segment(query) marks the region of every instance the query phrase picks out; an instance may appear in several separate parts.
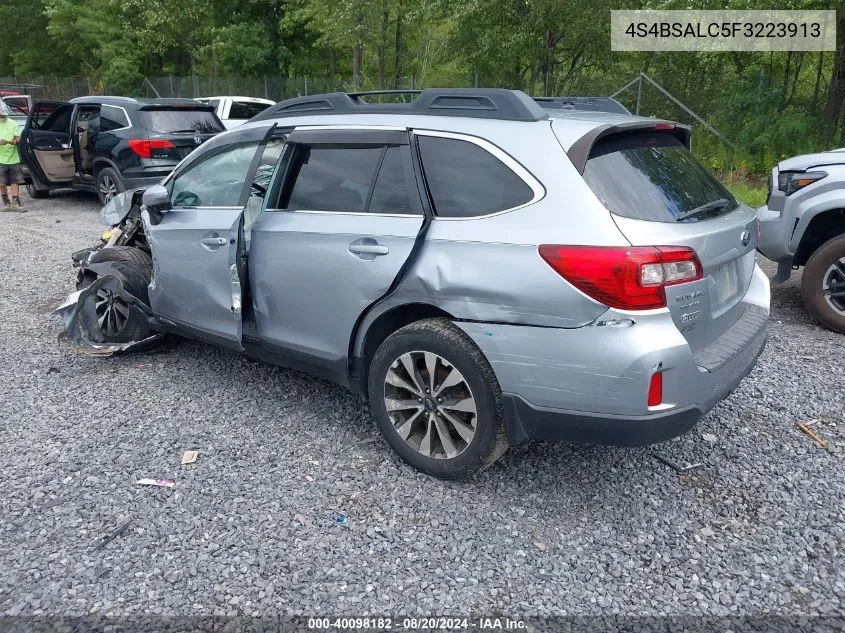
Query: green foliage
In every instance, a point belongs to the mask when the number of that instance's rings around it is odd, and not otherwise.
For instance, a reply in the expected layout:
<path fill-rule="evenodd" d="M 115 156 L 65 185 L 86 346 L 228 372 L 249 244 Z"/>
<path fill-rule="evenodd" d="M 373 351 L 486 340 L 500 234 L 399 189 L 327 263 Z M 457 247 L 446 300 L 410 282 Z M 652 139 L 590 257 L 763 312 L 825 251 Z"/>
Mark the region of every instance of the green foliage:
<path fill-rule="evenodd" d="M 756 209 L 766 203 L 768 193 L 766 185 L 756 185 L 744 180 L 739 180 L 723 179 L 724 183 L 735 197 L 749 206 Z"/>
<path fill-rule="evenodd" d="M 523 89 L 531 94 L 611 94 L 644 71 L 733 142 L 732 148 L 695 121 L 691 115 L 653 87 L 645 86 L 640 104 L 640 113 L 694 124 L 693 149 L 713 169 L 727 173 L 764 174 L 781 158 L 842 144 L 840 115 L 830 113 L 829 96 L 838 94 L 834 83 L 840 58 L 835 53 L 610 53 L 610 10 L 616 8 L 688 9 L 688 0 L 461 0 L 134 0 L 17 0 L 0 4 L 0 24 L 16 37 L 0 37 L 0 76 L 37 77 L 84 75 L 110 93 L 139 94 L 145 77 L 200 75 L 211 86 L 227 86 L 227 77 L 286 79 L 303 86 L 307 76 L 312 90 L 340 87 L 365 89 L 436 86 L 498 86 Z M 699 0 L 695 8 L 818 8 L 826 4 L 820 0 Z M 635 86 L 618 96 L 629 108 L 635 108 L 638 92 Z"/>

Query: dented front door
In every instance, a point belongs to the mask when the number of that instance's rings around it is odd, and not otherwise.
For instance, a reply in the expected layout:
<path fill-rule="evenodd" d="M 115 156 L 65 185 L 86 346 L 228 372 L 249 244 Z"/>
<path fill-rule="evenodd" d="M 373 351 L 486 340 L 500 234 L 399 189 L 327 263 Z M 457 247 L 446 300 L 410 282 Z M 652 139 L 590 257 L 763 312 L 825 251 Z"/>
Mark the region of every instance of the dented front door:
<path fill-rule="evenodd" d="M 149 290 L 150 305 L 156 315 L 176 324 L 188 332 L 227 347 L 241 350 L 241 292 L 236 263 L 238 230 L 242 214 L 241 208 L 192 208 L 173 210 L 165 214 L 161 222 L 148 231 L 154 262 L 154 274 Z"/>
<path fill-rule="evenodd" d="M 241 350 L 241 286 L 238 268 L 238 237 L 244 209 L 244 183 L 261 140 L 250 139 L 225 145 L 204 153 L 197 159 L 186 164 L 167 185 L 170 193 L 171 207 L 158 224 L 147 227 L 154 264 L 153 280 L 149 290 L 150 304 L 156 315 L 179 326 L 185 332 L 230 348 Z"/>

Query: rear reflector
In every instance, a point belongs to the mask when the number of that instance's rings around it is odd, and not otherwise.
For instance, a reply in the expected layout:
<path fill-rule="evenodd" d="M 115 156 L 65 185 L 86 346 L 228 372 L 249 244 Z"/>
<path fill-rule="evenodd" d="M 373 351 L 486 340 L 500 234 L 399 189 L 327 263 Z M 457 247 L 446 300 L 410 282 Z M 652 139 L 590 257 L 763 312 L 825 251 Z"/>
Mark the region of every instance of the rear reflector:
<path fill-rule="evenodd" d="M 560 275 L 583 293 L 610 307 L 628 310 L 642 310 L 666 307 L 665 286 L 702 279 L 702 267 L 694 250 L 686 247 L 669 246 L 649 247 L 597 247 L 554 245 L 541 245 L 538 250 L 541 257 Z"/>
<path fill-rule="evenodd" d="M 171 149 L 175 147 L 172 141 L 164 139 L 131 139 L 127 141 L 127 143 L 131 150 L 141 158 L 151 158 L 153 149 Z"/>
<path fill-rule="evenodd" d="M 662 404 L 662 393 L 663 389 L 662 373 L 659 372 L 652 375 L 650 382 L 648 394 L 647 405 L 650 407 L 657 406 Z"/>

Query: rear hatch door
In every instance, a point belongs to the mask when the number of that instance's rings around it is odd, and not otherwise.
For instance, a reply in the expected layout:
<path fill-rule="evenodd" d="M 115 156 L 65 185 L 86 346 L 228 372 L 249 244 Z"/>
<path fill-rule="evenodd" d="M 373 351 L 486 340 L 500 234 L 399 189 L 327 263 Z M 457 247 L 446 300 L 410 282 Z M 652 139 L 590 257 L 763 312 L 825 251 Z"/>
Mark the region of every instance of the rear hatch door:
<path fill-rule="evenodd" d="M 197 103 L 188 105 L 146 105 L 139 109 L 140 124 L 146 129 L 148 137 L 151 142 L 151 158 L 178 162 L 207 140 L 226 129 L 210 105 Z"/>
<path fill-rule="evenodd" d="M 584 179 L 611 213 L 621 232 L 633 246 L 687 246 L 695 251 L 703 267 L 703 279 L 666 287 L 667 305 L 678 328 L 695 351 L 705 346 L 732 326 L 742 315 L 741 301 L 750 285 L 754 268 L 757 237 L 756 212 L 740 202 L 699 163 L 674 133 L 652 129 L 627 131 L 602 137 L 592 145 L 584 169 Z"/>

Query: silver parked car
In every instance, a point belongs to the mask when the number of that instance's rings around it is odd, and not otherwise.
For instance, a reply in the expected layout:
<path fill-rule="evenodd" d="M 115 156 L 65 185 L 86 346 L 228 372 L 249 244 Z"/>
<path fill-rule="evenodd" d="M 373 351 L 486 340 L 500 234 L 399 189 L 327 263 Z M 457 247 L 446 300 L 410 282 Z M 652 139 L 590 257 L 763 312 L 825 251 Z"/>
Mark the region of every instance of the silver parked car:
<path fill-rule="evenodd" d="M 367 94 L 330 93 L 280 102 L 241 127 L 215 137 L 191 154 L 164 183 L 126 201 L 107 246 L 75 255 L 81 266 L 77 316 L 93 342 L 132 344 L 158 331 L 195 337 L 332 380 L 368 396 L 374 417 L 387 441 L 403 459 L 422 471 L 441 477 L 460 477 L 490 465 L 511 445 L 528 440 L 559 440 L 618 445 L 641 445 L 662 441 L 687 431 L 750 372 L 765 344 L 769 302 L 769 282 L 755 263 L 756 213 L 738 201 L 689 154 L 689 130 L 678 124 L 622 114 L 544 109 L 520 91 L 443 89 L 421 91 L 411 103 L 373 103 Z"/>
<path fill-rule="evenodd" d="M 778 263 L 778 271 L 774 283 L 781 283 L 790 278 L 793 269 L 804 267 L 801 283 L 802 298 L 808 310 L 818 322 L 834 331 L 845 333 L 845 149 L 799 156 L 782 161 L 772 169 L 767 204 L 759 209 L 760 231 L 759 250 L 766 257 Z"/>

